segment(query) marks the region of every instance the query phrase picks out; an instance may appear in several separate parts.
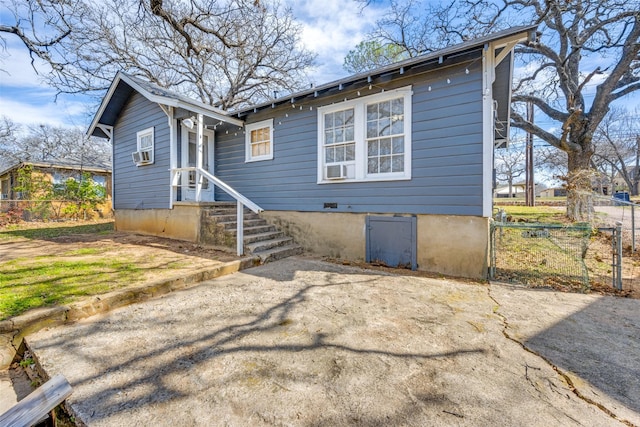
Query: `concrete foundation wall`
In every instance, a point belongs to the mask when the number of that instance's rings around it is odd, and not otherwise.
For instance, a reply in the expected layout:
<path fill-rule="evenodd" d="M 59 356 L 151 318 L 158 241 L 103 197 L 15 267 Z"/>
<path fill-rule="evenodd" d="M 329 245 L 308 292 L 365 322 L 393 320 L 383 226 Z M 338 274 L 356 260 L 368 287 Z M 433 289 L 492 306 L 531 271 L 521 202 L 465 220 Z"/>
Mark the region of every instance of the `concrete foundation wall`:
<path fill-rule="evenodd" d="M 487 274 L 489 250 L 489 218 L 471 216 L 417 215 L 417 261 L 419 270 L 455 276 L 474 278 L 486 278 Z M 318 255 L 355 260 L 364 260 L 366 256 L 366 237 L 365 222 L 366 214 L 346 213 L 277 211 L 265 211 L 261 215 L 290 236 L 307 250 Z"/>
<path fill-rule="evenodd" d="M 486 278 L 488 265 L 489 243 L 489 218 L 470 216 L 417 215 L 417 262 L 419 270 L 455 276 L 474 278 Z M 366 257 L 366 234 L 365 225 L 367 214 L 328 212 L 265 211 L 261 216 L 291 237 L 306 250 L 318 255 L 353 260 L 364 261 Z M 201 215 L 199 205 L 175 204 L 174 209 L 116 210 L 115 215 L 116 230 L 140 233 L 200 243 Z"/>
<path fill-rule="evenodd" d="M 196 205 L 179 205 L 175 204 L 173 209 L 147 209 L 143 210 L 123 209 L 117 209 L 115 212 L 115 227 L 117 231 L 125 231 L 158 236 L 193 242 L 199 242 L 200 218 L 200 207 Z"/>

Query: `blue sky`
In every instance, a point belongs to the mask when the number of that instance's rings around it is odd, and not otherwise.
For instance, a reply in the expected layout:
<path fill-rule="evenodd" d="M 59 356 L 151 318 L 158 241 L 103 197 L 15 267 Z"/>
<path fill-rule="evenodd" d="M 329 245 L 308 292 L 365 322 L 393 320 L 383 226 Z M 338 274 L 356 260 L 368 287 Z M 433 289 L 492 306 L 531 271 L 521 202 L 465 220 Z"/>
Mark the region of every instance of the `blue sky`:
<path fill-rule="evenodd" d="M 56 98 L 56 91 L 41 83 L 41 77 L 36 74 L 31 65 L 29 56 L 26 50 L 15 37 L 7 36 L 6 51 L 0 51 L 0 116 L 5 115 L 17 123 L 26 124 L 44 123 L 59 126 L 74 126 L 87 127 L 93 115 L 95 106 L 94 102 L 83 95 L 61 95 Z M 318 0 L 287 0 L 282 2 L 292 6 L 294 15 L 303 27 L 302 42 L 309 49 L 317 54 L 317 66 L 309 72 L 310 80 L 316 84 L 325 83 L 346 76 L 342 66 L 343 60 L 348 51 L 363 39 L 377 19 L 381 9 L 374 7 L 368 7 L 361 12 L 358 2 L 347 0 L 324 0 L 320 8 Z"/>
<path fill-rule="evenodd" d="M 302 26 L 302 42 L 310 50 L 317 54 L 317 66 L 309 72 L 309 79 L 317 85 L 343 77 L 347 74 L 342 67 L 344 56 L 366 36 L 382 13 L 381 2 L 375 2 L 362 10 L 358 2 L 350 0 L 325 0 L 321 3 L 316 0 L 284 0 L 283 3 L 290 5 L 296 18 Z M 56 98 L 56 91 L 40 83 L 41 78 L 35 72 L 31 66 L 30 59 L 26 50 L 15 37 L 7 36 L 6 50 L 0 52 L 0 116 L 4 115 L 21 124 L 37 124 L 44 123 L 59 126 L 75 126 L 86 127 L 93 116 L 96 106 L 94 101 L 81 95 L 61 95 Z M 632 97 L 628 97 L 620 103 L 631 109 L 640 104 L 640 93 Z M 590 84 L 586 94 L 587 102 L 591 101 L 589 92 L 595 92 L 595 85 Z M 527 66 L 516 68 L 516 75 L 520 72 L 527 73 Z M 550 128 L 558 124 L 550 121 L 544 127 Z"/>

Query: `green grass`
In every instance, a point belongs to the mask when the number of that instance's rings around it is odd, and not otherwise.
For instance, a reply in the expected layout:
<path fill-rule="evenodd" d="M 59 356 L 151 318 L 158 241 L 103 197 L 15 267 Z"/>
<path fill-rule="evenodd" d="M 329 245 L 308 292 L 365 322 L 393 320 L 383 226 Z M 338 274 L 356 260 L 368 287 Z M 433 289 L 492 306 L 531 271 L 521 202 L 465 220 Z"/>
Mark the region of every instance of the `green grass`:
<path fill-rule="evenodd" d="M 33 258 L 17 258 L 7 262 L 0 263 L 0 319 L 17 315 L 29 309 L 67 303 L 78 299 L 79 297 L 103 293 L 129 284 L 139 279 L 144 272 L 133 263 L 125 259 L 100 257 L 103 250 L 88 248 L 57 255 L 42 256 Z M 85 258 L 77 258 L 81 254 Z"/>
<path fill-rule="evenodd" d="M 77 234 L 92 234 L 105 235 L 114 232 L 114 224 L 112 221 L 102 223 L 88 224 L 69 226 L 61 226 L 51 223 L 44 225 L 40 224 L 37 228 L 29 228 L 29 224 L 23 224 L 11 225 L 0 231 L 0 240 L 4 240 L 17 238 L 38 239 L 44 239 L 53 238 Z"/>
<path fill-rule="evenodd" d="M 511 216 L 511 222 L 516 222 L 520 221 L 525 222 L 554 223 L 560 223 L 565 224 L 567 221 L 565 210 L 561 208 L 546 206 L 536 206 L 532 207 L 524 206 L 500 206 L 501 209 L 505 210 L 508 216 Z"/>

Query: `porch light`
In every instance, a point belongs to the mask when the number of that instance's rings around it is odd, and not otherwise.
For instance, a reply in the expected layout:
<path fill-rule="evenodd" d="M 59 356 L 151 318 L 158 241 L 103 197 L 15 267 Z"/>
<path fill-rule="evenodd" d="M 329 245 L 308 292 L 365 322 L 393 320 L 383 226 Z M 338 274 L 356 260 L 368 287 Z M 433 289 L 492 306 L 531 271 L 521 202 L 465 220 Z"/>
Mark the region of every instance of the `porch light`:
<path fill-rule="evenodd" d="M 184 120 L 182 122 L 183 125 L 190 129 L 193 129 L 195 125 L 195 118 L 191 117 Z"/>

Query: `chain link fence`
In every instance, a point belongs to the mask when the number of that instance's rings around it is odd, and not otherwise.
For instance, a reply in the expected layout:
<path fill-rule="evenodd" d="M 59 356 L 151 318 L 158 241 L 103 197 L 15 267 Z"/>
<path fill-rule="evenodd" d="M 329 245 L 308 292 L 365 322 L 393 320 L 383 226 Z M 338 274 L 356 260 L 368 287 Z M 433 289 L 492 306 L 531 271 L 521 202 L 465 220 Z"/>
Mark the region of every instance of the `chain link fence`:
<path fill-rule="evenodd" d="M 624 197 L 606 197 L 593 195 L 593 223 L 567 226 L 556 224 L 517 223 L 507 222 L 506 215 L 497 215 L 491 229 L 491 256 L 490 279 L 533 286 L 548 286 L 581 290 L 611 288 L 628 292 L 640 293 L 640 221 L 637 211 L 640 207 Z M 553 205 L 560 211 L 564 208 Z"/>
<path fill-rule="evenodd" d="M 551 224 L 537 224 L 494 222 L 491 228 L 491 260 L 490 279 L 539 286 L 552 286 L 560 284 L 584 291 L 589 288 L 589 275 L 585 260 L 593 229 L 589 225 L 566 226 Z"/>

